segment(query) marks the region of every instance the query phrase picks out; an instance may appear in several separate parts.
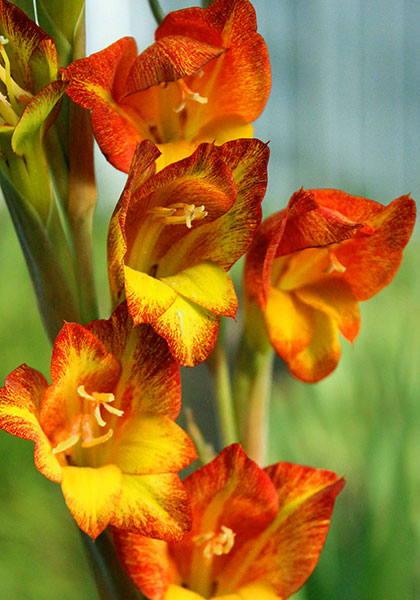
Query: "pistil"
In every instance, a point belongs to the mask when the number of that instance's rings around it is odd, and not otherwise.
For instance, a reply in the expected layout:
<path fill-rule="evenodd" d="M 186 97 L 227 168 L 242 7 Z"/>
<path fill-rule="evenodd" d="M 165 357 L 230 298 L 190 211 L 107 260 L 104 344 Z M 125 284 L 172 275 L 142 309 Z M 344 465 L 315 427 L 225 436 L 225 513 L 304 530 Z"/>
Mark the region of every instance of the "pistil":
<path fill-rule="evenodd" d="M 177 113 L 182 111 L 186 107 L 187 101 L 192 101 L 197 102 L 200 104 L 206 104 L 209 98 L 201 96 L 197 92 L 193 92 L 187 85 L 184 80 L 180 79 L 176 83 L 181 93 L 181 101 L 179 105 L 173 109 Z"/>
<path fill-rule="evenodd" d="M 188 229 L 192 229 L 192 220 L 202 220 L 207 216 L 208 212 L 203 205 L 197 207 L 193 204 L 179 203 L 175 203 L 166 207 L 162 207 L 160 206 L 152 208 L 149 212 L 153 217 L 158 218 L 166 224 L 171 225 L 185 224 Z"/>
<path fill-rule="evenodd" d="M 235 533 L 229 528 L 223 525 L 222 524 L 219 533 L 211 532 L 195 536 L 192 540 L 195 544 L 199 546 L 204 544 L 203 553 L 204 558 L 210 560 L 214 555 L 219 556 L 223 554 L 228 554 L 231 550 L 234 544 Z"/>

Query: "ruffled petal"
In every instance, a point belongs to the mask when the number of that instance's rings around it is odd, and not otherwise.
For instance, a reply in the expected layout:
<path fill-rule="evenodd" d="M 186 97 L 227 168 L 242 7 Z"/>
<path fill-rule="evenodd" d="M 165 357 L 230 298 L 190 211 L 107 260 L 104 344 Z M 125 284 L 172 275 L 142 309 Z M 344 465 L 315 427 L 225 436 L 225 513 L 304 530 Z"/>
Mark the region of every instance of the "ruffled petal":
<path fill-rule="evenodd" d="M 168 541 L 179 541 L 191 527 L 191 519 L 190 508 L 187 494 L 178 476 L 174 474 L 161 473 L 157 475 L 123 475 L 123 486 L 121 498 L 115 515 L 110 523 L 117 528 L 147 536 Z"/>
<path fill-rule="evenodd" d="M 68 507 L 80 528 L 94 540 L 108 525 L 116 511 L 122 488 L 122 474 L 120 469 L 114 465 L 106 465 L 98 468 L 63 467 L 62 488 L 64 497 Z"/>
<path fill-rule="evenodd" d="M 352 343 L 357 336 L 360 328 L 360 315 L 358 303 L 349 285 L 343 279 L 336 277 L 326 278 L 310 286 L 303 287 L 295 291 L 297 297 L 305 303 L 315 309 L 320 310 L 333 318 L 337 321 L 340 332 Z"/>
<path fill-rule="evenodd" d="M 113 528 L 112 532 L 114 541 L 120 558 L 125 568 L 131 579 L 140 590 L 151 600 L 164 600 L 168 585 L 172 583 L 176 577 L 176 568 L 168 552 L 168 544 L 164 541 L 153 539 L 126 531 L 123 531 Z"/>
<path fill-rule="evenodd" d="M 113 313 L 109 320 L 94 321 L 86 326 L 104 345 L 108 351 L 119 359 L 122 366 L 122 370 L 115 393 L 121 399 L 120 406 L 127 418 L 139 414 L 160 415 L 175 419 L 179 414 L 181 403 L 180 376 L 179 368 L 172 356 L 164 339 L 155 333 L 151 327 L 145 324 L 134 327 L 133 322 L 124 302 Z"/>
<path fill-rule="evenodd" d="M 271 287 L 266 308 L 264 315 L 267 331 L 270 341 L 278 355 L 288 363 L 292 357 L 301 352 L 310 344 L 315 324 L 315 311 L 300 301 L 298 297 L 294 294 L 282 291 Z"/>
<path fill-rule="evenodd" d="M 126 83 L 125 91 L 126 95 L 135 93 L 163 83 L 173 82 L 197 72 L 206 64 L 219 56 L 224 52 L 223 48 L 212 46 L 204 42 L 200 42 L 182 35 L 167 36 L 159 40 L 150 46 L 138 56 L 131 68 Z"/>
<path fill-rule="evenodd" d="M 38 419 L 39 415 L 39 408 L 47 383 L 42 374 L 26 365 L 22 365 L 16 369 L 6 378 L 4 387 L 0 389 L 0 428 L 15 436 L 35 442 L 34 461 L 38 470 L 49 479 L 57 482 L 61 482 L 61 466 L 52 452 L 52 448 L 50 443 L 41 427 Z"/>
<path fill-rule="evenodd" d="M 220 317 L 188 300 L 178 296 L 176 300 L 152 325 L 156 332 L 166 340 L 172 354 L 178 363 L 183 366 L 194 366 L 205 360 L 212 350 L 216 342 Z"/>
<path fill-rule="evenodd" d="M 184 583 L 194 589 L 194 580 L 202 582 L 207 577 L 213 580 L 223 569 L 225 564 L 240 548 L 246 539 L 254 538 L 273 520 L 277 512 L 278 504 L 277 495 L 269 479 L 256 463 L 248 458 L 238 443 L 226 448 L 210 463 L 189 476 L 184 483 L 191 500 L 193 515 L 193 527 L 191 532 L 181 543 L 171 546 L 171 553 L 178 567 Z M 198 535 L 212 533 L 218 534 L 222 525 L 231 529 L 235 536 L 234 544 L 229 554 L 220 557 L 213 565 L 212 572 L 208 573 L 202 559 L 203 547 L 193 541 Z"/>
<path fill-rule="evenodd" d="M 172 288 L 183 297 L 216 314 L 225 316 L 234 317 L 237 311 L 238 303 L 232 281 L 223 268 L 213 263 L 206 262 L 197 264 L 180 272 L 173 276 L 163 278 L 163 282 Z"/>
<path fill-rule="evenodd" d="M 344 481 L 333 472 L 286 463 L 280 463 L 265 469 L 277 491 L 279 499 L 279 511 L 274 521 L 258 538 L 250 539 L 228 564 L 221 574 L 219 585 L 220 592 L 237 590 L 250 583 L 265 583 L 273 587 L 280 598 L 288 598 L 300 588 L 312 572 L 316 564 L 327 533 L 336 496 L 344 486 Z"/>
<path fill-rule="evenodd" d="M 313 333 L 309 345 L 300 353 L 287 358 L 287 364 L 291 373 L 296 377 L 301 380 L 308 383 L 314 383 L 321 380 L 333 371 L 336 367 L 340 358 L 341 350 L 338 337 L 338 326 L 336 320 L 317 309 L 314 313 L 314 322 Z"/>
<path fill-rule="evenodd" d="M 115 464 L 126 474 L 152 474 L 176 472 L 189 465 L 196 457 L 194 445 L 186 433 L 175 423 L 167 417 L 148 414 L 141 414 L 130 419 L 117 431 L 109 461 Z"/>

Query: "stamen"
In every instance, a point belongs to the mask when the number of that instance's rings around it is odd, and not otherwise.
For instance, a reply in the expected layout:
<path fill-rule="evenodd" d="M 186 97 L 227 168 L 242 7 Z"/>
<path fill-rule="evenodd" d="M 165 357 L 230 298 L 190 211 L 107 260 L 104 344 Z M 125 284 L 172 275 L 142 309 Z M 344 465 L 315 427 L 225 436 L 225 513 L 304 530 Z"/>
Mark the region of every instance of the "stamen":
<path fill-rule="evenodd" d="M 76 435 L 70 436 L 68 439 L 61 442 L 54 448 L 53 447 L 52 452 L 53 454 L 57 454 L 65 451 L 69 449 L 77 444 L 80 438 L 79 434 Z"/>
<path fill-rule="evenodd" d="M 81 446 L 84 448 L 89 448 L 106 442 L 111 438 L 113 434 L 113 430 L 109 429 L 107 433 L 101 436 L 97 437 L 93 437 L 89 439 L 83 439 Z"/>
<path fill-rule="evenodd" d="M 115 401 L 115 397 L 113 393 L 106 393 L 94 392 L 90 394 L 86 392 L 84 385 L 80 385 L 77 389 L 79 396 L 93 403 L 94 405 L 93 414 L 97 423 L 101 427 L 106 426 L 106 422 L 103 419 L 101 415 L 101 407 L 104 407 L 108 412 L 120 417 L 125 413 L 121 410 L 114 407 L 109 406 L 109 404 Z"/>
<path fill-rule="evenodd" d="M 162 206 L 155 207 L 149 210 L 149 213 L 169 225 L 185 224 L 191 230 L 193 220 L 201 220 L 208 215 L 208 211 L 206 211 L 204 205 L 197 207 L 193 204 L 180 203 L 176 203 L 166 207 L 160 207 Z"/>
<path fill-rule="evenodd" d="M 191 540 L 197 545 L 205 544 L 203 550 L 203 556 L 208 559 L 215 555 L 219 556 L 223 554 L 228 554 L 232 548 L 234 544 L 235 533 L 229 528 L 223 525 L 222 525 L 219 534 L 212 532 L 196 536 Z"/>
<path fill-rule="evenodd" d="M 187 101 L 193 101 L 197 102 L 201 104 L 206 104 L 209 98 L 200 96 L 200 94 L 191 90 L 187 85 L 184 80 L 181 79 L 176 82 L 181 92 L 181 101 L 179 105 L 173 109 L 177 113 L 182 111 L 186 106 Z"/>
<path fill-rule="evenodd" d="M 330 263 L 323 272 L 328 275 L 329 274 L 335 271 L 340 272 L 338 273 L 343 273 L 346 271 L 346 267 L 339 261 L 335 254 L 333 250 L 329 250 L 328 256 Z"/>
<path fill-rule="evenodd" d="M 10 103 L 6 97 L 0 92 L 0 116 L 4 119 L 5 123 L 10 125 L 15 126 L 19 120 Z M 0 77 L 1 79 L 1 74 Z"/>

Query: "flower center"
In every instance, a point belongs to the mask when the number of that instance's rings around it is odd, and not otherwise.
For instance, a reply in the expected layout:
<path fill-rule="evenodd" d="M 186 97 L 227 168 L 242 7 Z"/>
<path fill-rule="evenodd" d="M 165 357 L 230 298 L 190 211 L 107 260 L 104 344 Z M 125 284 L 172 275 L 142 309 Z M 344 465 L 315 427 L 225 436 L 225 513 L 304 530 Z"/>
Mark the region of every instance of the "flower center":
<path fill-rule="evenodd" d="M 222 525 L 218 533 L 213 532 L 197 535 L 192 539 L 193 543 L 199 546 L 203 545 L 203 556 L 207 559 L 211 559 L 214 555 L 219 556 L 223 554 L 228 554 L 231 550 L 234 544 L 235 533 L 229 528 L 223 525 Z"/>
<path fill-rule="evenodd" d="M 197 207 L 193 204 L 179 203 L 175 203 L 166 207 L 158 206 L 149 210 L 149 214 L 166 224 L 171 225 L 185 224 L 188 229 L 192 229 L 192 220 L 202 220 L 207 216 L 208 212 L 203 205 Z"/>
<path fill-rule="evenodd" d="M 180 112 L 186 107 L 187 101 L 193 101 L 197 102 L 201 104 L 206 104 L 209 98 L 201 96 L 197 92 L 193 92 L 188 86 L 183 79 L 181 79 L 175 82 L 181 93 L 181 97 L 179 105 L 173 109 L 176 113 Z M 202 71 L 199 72 L 202 74 Z"/>
<path fill-rule="evenodd" d="M 4 46 L 9 43 L 9 40 L 0 35 L 0 55 L 3 61 L 4 67 L 0 62 L 0 79 L 5 86 L 7 94 L 6 96 L 0 92 L 0 118 L 6 123 L 13 126 L 17 124 L 19 117 L 32 97 L 30 93 L 22 89 L 13 79 L 11 75 L 11 68 L 10 61 Z"/>
<path fill-rule="evenodd" d="M 340 272 L 338 273 L 343 273 L 346 271 L 346 267 L 340 262 L 334 252 L 331 248 L 329 248 L 328 253 L 329 265 L 325 268 L 324 273 L 327 275 L 335 271 Z"/>
<path fill-rule="evenodd" d="M 86 391 L 84 385 L 77 387 L 77 392 L 80 398 L 87 401 L 89 413 L 78 413 L 74 416 L 70 426 L 69 437 L 57 444 L 52 450 L 53 454 L 64 452 L 75 446 L 82 439 L 81 446 L 84 448 L 89 448 L 106 442 L 113 436 L 113 430 L 110 428 L 104 435 L 98 436 L 94 436 L 95 423 L 100 427 L 105 427 L 106 423 L 101 414 L 101 407 L 108 412 L 119 417 L 123 416 L 123 411 L 112 406 L 111 403 L 115 401 L 115 397 L 113 393 L 107 393 L 93 392 L 90 394 Z"/>

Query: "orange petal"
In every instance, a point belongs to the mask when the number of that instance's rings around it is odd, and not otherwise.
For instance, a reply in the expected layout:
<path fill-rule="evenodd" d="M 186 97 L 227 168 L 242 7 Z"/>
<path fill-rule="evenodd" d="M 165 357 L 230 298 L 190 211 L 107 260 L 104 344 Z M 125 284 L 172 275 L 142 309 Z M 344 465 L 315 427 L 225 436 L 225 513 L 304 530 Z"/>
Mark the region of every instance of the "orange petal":
<path fill-rule="evenodd" d="M 181 403 L 180 379 L 179 368 L 169 351 L 166 342 L 148 325 L 139 325 L 135 327 L 124 302 L 113 313 L 108 321 L 102 320 L 90 322 L 86 327 L 103 343 L 107 350 L 119 359 L 122 369 L 115 395 L 121 397 L 121 403 L 120 408 L 125 411 L 126 417 L 138 414 L 161 415 L 175 419 L 179 414 Z M 148 352 L 143 352 L 146 347 Z"/>
<path fill-rule="evenodd" d="M 314 383 L 322 379 L 332 372 L 337 367 L 341 352 L 338 336 L 338 326 L 335 320 L 317 309 L 314 313 L 314 324 L 312 337 L 308 346 L 298 354 L 288 357 L 287 364 L 291 373 L 296 377 L 307 383 Z"/>
<path fill-rule="evenodd" d="M 204 42 L 200 42 L 182 35 L 167 36 L 159 40 L 150 46 L 138 56 L 132 66 L 126 82 L 125 94 L 127 95 L 148 89 L 149 87 L 158 85 L 163 82 L 167 83 L 175 81 L 198 72 L 207 63 L 225 52 L 223 48 L 212 46 Z"/>
<path fill-rule="evenodd" d="M 178 363 L 183 366 L 194 366 L 205 360 L 212 350 L 216 342 L 219 325 L 219 316 L 179 296 L 175 301 L 152 325 L 156 332 L 166 340 L 172 354 Z"/>
<path fill-rule="evenodd" d="M 241 547 L 245 540 L 256 537 L 271 521 L 276 516 L 278 505 L 277 495 L 269 479 L 256 463 L 249 459 L 237 443 L 225 449 L 210 463 L 189 476 L 184 483 L 191 500 L 193 515 L 193 527 L 190 533 L 181 543 L 171 546 L 171 554 L 175 560 L 184 582 L 193 589 L 197 589 L 193 583 L 199 581 L 201 585 L 204 579 L 209 577 L 213 580 L 223 569 L 225 564 Z M 210 532 L 218 533 L 222 525 L 229 528 L 236 534 L 233 548 L 228 555 L 218 558 L 211 573 L 207 572 L 202 556 L 203 548 L 193 541 L 196 536 Z"/>
<path fill-rule="evenodd" d="M 121 494 L 122 484 L 122 474 L 119 468 L 114 465 L 107 465 L 97 468 L 63 467 L 62 489 L 65 500 L 69 509 L 80 528 L 94 540 L 108 525 L 114 514 Z"/>
<path fill-rule="evenodd" d="M 279 463 L 265 469 L 277 491 L 279 500 L 279 511 L 274 521 L 258 538 L 250 539 L 228 564 L 221 575 L 218 589 L 222 596 L 224 591 L 239 590 L 246 584 L 264 582 L 272 586 L 280 598 L 288 598 L 300 588 L 312 572 L 316 564 L 327 533 L 336 496 L 344 486 L 344 480 L 338 478 L 336 474 L 328 471 L 295 465 L 288 463 Z"/>
<path fill-rule="evenodd" d="M 177 571 L 168 553 L 168 544 L 161 540 L 152 539 L 135 533 L 113 529 L 112 532 L 114 541 L 120 558 L 125 568 L 131 579 L 140 590 L 151 600 L 164 600 L 168 586 L 174 578 L 173 575 Z"/>
<path fill-rule="evenodd" d="M 128 172 L 133 154 L 137 143 L 142 140 L 141 131 L 147 127 L 138 115 L 134 121 L 132 112 L 125 111 L 123 106 L 119 106 L 128 73 L 137 56 L 137 47 L 133 38 L 125 37 L 103 50 L 88 57 L 76 61 L 63 70 L 63 78 L 71 83 L 66 91 L 72 100 L 84 107 L 92 111 L 92 123 L 95 136 L 102 150 L 108 159 L 115 167 Z"/>
<path fill-rule="evenodd" d="M 169 541 L 179 541 L 191 527 L 191 519 L 189 503 L 187 494 L 178 476 L 174 474 L 161 473 L 157 475 L 123 475 L 123 485 L 121 498 L 115 515 L 110 523 L 117 528 L 126 530 L 146 536 Z"/>
<path fill-rule="evenodd" d="M 46 381 L 41 373 L 23 364 L 6 377 L 5 386 L 0 389 L 0 428 L 15 436 L 35 442 L 34 461 L 38 470 L 49 479 L 57 482 L 61 482 L 61 467 L 52 451 L 51 445 L 38 421 L 40 404 L 47 385 Z"/>
<path fill-rule="evenodd" d="M 358 304 L 349 285 L 339 277 L 326 278 L 310 286 L 306 286 L 296 290 L 296 296 L 311 307 L 322 311 L 336 320 L 340 331 L 352 343 L 357 336 L 360 328 L 360 316 Z"/>
<path fill-rule="evenodd" d="M 88 391 L 105 392 L 110 392 L 118 381 L 121 369 L 119 361 L 113 355 L 108 353 L 103 345 L 95 336 L 82 326 L 74 323 L 66 323 L 58 335 L 54 345 L 51 364 L 51 374 L 52 384 L 47 390 L 43 398 L 40 415 L 40 421 L 44 430 L 49 435 L 57 428 L 66 424 L 68 412 L 72 413 L 74 399 L 77 399 L 77 389 L 80 385 L 84 385 Z"/>
<path fill-rule="evenodd" d="M 262 112 L 271 87 L 270 68 L 267 49 L 262 37 L 256 33 L 257 27 L 255 12 L 250 2 L 246 0 L 219 0 L 210 5 L 207 9 L 191 8 L 169 13 L 156 31 L 156 39 L 160 40 L 166 36 L 181 35 L 229 49 L 224 55 L 204 69 L 204 74 L 196 88 L 202 95 L 208 97 L 208 104 L 203 107 L 201 122 L 222 115 L 238 115 L 246 122 L 251 122 Z"/>
<path fill-rule="evenodd" d="M 195 448 L 190 438 L 180 427 L 167 417 L 148 414 L 141 414 L 130 419 L 116 432 L 111 455 L 109 461 L 119 466 L 123 473 L 130 474 L 152 474 L 176 472 L 189 465 L 196 457 Z"/>

